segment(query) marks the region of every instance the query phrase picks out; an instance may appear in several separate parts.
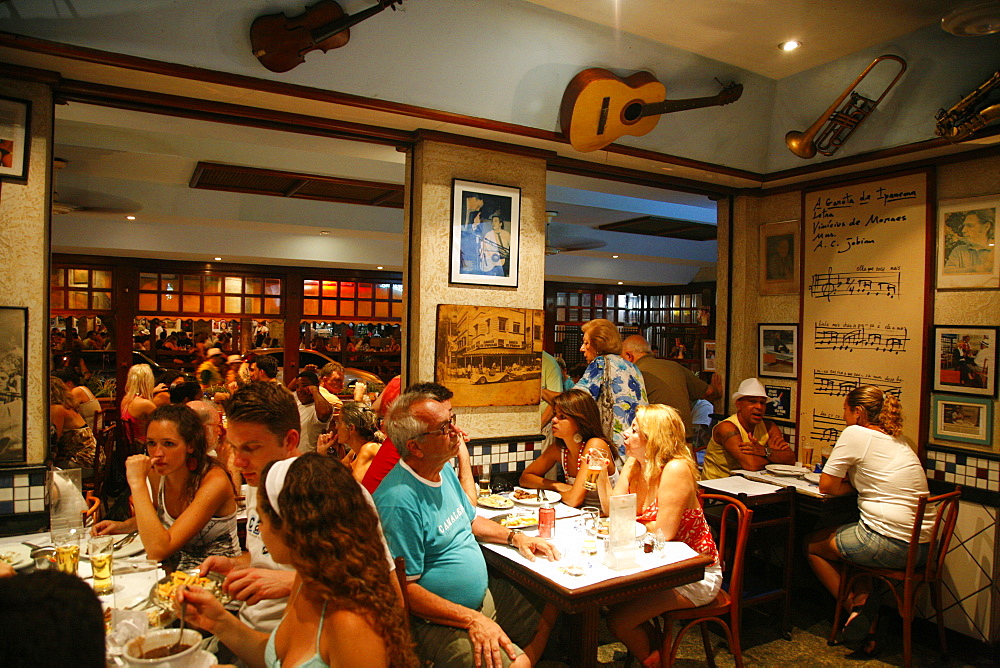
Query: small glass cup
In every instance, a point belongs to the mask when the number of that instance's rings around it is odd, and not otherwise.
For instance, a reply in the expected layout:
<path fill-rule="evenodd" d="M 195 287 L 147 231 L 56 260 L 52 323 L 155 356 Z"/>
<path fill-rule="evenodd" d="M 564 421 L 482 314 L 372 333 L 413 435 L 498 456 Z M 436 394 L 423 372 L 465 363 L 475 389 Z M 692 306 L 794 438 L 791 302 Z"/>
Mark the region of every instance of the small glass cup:
<path fill-rule="evenodd" d="M 70 528 L 54 529 L 51 533 L 52 542 L 55 547 L 55 559 L 56 569 L 62 572 L 77 575 L 79 566 L 80 550 L 80 542 L 83 532 L 83 527 L 74 527 Z"/>
<path fill-rule="evenodd" d="M 597 552 L 597 538 L 599 530 L 600 512 L 598 507 L 581 507 L 584 532 L 582 546 L 583 553 L 589 556 L 594 556 Z"/>
<path fill-rule="evenodd" d="M 113 578 L 113 547 L 115 540 L 115 536 L 95 536 L 88 539 L 87 546 L 87 552 L 92 568 L 94 584 L 94 590 L 99 596 L 111 593 L 114 589 Z"/>
<path fill-rule="evenodd" d="M 490 482 L 491 484 L 491 471 L 489 465 L 482 465 L 480 468 L 478 477 L 479 487 L 479 496 L 489 495 L 491 492 Z"/>

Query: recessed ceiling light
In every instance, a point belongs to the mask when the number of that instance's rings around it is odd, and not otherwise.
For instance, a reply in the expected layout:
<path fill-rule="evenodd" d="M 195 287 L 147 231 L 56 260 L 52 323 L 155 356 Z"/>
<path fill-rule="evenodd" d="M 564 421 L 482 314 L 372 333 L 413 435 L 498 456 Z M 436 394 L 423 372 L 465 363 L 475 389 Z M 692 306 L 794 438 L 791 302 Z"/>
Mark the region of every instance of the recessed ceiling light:
<path fill-rule="evenodd" d="M 384 269 L 384 267 L 382 266 L 377 266 L 377 269 L 380 270 Z"/>
<path fill-rule="evenodd" d="M 129 215 L 125 217 L 127 218 L 125 219 L 130 220 L 135 220 L 136 218 L 136 217 L 132 215 Z"/>
<path fill-rule="evenodd" d="M 222 259 L 222 257 L 215 257 L 214 260 L 217 261 L 221 261 Z"/>
<path fill-rule="evenodd" d="M 318 233 L 322 236 L 328 236 L 332 233 L 331 232 L 327 230 L 323 230 Z"/>
<path fill-rule="evenodd" d="M 615 254 L 616 255 L 612 255 L 613 260 L 614 259 L 618 259 L 619 257 L 619 255 Z"/>
<path fill-rule="evenodd" d="M 623 285 L 623 282 L 622 281 L 618 281 L 617 284 L 619 285 Z"/>
<path fill-rule="evenodd" d="M 802 45 L 800 41 L 794 40 L 789 40 L 782 43 L 778 45 L 778 48 L 784 51 L 792 51 L 798 48 Z"/>

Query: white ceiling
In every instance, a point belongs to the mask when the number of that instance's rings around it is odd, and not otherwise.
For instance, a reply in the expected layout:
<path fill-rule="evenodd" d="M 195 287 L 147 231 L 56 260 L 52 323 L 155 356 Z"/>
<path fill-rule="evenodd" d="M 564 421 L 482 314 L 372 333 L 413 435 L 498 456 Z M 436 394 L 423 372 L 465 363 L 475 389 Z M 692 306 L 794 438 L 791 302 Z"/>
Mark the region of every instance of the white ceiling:
<path fill-rule="evenodd" d="M 832 61 L 865 48 L 886 42 L 938 21 L 959 3 L 953 0 L 738 0 L 566 0 L 525 0 L 540 6 L 716 60 L 777 80 Z M 796 39 L 804 45 L 793 53 L 778 50 L 779 43 Z"/>

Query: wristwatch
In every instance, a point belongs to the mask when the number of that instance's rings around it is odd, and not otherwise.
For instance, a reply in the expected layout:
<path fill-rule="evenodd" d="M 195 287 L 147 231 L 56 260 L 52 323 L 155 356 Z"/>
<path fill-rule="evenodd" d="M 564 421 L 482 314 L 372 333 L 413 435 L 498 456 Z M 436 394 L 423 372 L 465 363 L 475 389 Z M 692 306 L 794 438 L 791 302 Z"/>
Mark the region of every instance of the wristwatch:
<path fill-rule="evenodd" d="M 519 529 L 511 529 L 506 539 L 506 542 L 508 546 L 514 547 L 514 539 L 515 535 L 522 533 Z"/>
<path fill-rule="evenodd" d="M 769 446 L 765 444 L 764 448 L 765 458 L 769 460 L 770 462 L 771 452 L 772 452 Z"/>

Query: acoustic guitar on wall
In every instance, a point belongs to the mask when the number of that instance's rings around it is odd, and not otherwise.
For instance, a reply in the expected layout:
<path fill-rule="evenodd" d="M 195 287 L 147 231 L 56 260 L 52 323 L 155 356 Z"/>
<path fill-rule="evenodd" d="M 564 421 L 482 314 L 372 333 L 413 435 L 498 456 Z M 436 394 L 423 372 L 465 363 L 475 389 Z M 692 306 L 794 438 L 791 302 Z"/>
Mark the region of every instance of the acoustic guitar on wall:
<path fill-rule="evenodd" d="M 743 91 L 743 84 L 731 83 L 715 96 L 666 101 L 666 88 L 650 72 L 639 72 L 623 78 L 603 68 L 589 68 L 578 73 L 566 88 L 560 107 L 560 123 L 562 131 L 576 150 L 583 152 L 599 150 L 624 135 L 641 136 L 653 130 L 662 114 L 691 109 L 728 104 L 739 99 Z"/>

